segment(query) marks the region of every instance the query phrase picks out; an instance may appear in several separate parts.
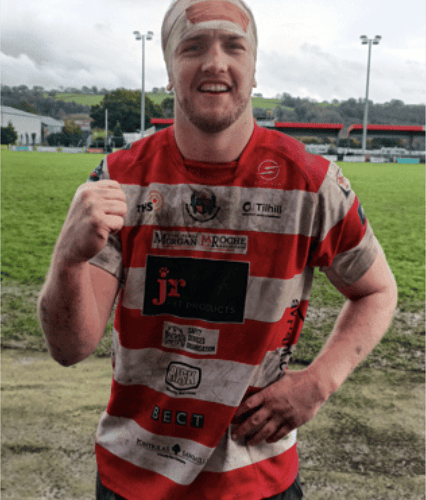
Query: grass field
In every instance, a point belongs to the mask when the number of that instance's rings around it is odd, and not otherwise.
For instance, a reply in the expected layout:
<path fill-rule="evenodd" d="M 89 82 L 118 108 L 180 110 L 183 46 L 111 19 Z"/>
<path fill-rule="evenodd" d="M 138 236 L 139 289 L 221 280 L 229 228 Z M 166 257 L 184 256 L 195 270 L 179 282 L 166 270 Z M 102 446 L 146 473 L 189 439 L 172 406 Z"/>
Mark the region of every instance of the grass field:
<path fill-rule="evenodd" d="M 88 106 L 96 105 L 100 103 L 104 97 L 103 95 L 90 95 L 67 93 L 58 93 L 54 96 L 56 101 L 72 102 L 83 105 Z M 43 96 L 48 97 L 48 93 L 45 93 Z"/>
<path fill-rule="evenodd" d="M 102 95 L 90 95 L 66 93 L 57 93 L 54 100 L 61 100 L 67 102 L 75 102 L 78 104 L 89 106 L 100 104 L 104 96 Z M 276 99 L 268 98 L 252 97 L 252 102 L 253 108 L 272 109 L 280 104 L 280 100 Z M 158 92 L 159 93 L 146 92 L 146 96 L 150 98 L 154 104 L 160 104 L 166 97 L 170 97 L 170 94 Z M 46 92 L 45 97 L 49 96 Z"/>
<path fill-rule="evenodd" d="M 424 500 L 424 432 L 422 423 L 424 416 L 424 374 L 386 369 L 359 371 L 353 374 L 340 391 L 333 395 L 314 420 L 299 429 L 300 470 L 306 500 Z M 3 422 L 2 445 L 2 500 L 94 500 L 95 464 L 93 441 L 98 421 L 108 402 L 111 371 L 109 360 L 92 357 L 71 368 L 65 369 L 56 364 L 44 353 L 11 350 L 3 352 L 2 367 L 2 408 Z M 295 364 L 294 369 L 303 368 Z"/>
<path fill-rule="evenodd" d="M 36 299 L 48 267 L 51 253 L 75 191 L 101 159 L 102 155 L 77 155 L 9 152 L 2 150 L 2 404 L 3 426 L 2 452 L 3 462 L 2 497 L 6 500 L 38 500 L 56 498 L 70 500 L 93 500 L 95 465 L 93 451 L 93 435 L 99 418 L 107 403 L 111 375 L 109 358 L 111 323 L 95 355 L 75 367 L 66 370 L 49 359 L 41 331 L 36 320 Z M 390 329 L 378 347 L 333 397 L 314 420 L 301 428 L 299 438 L 301 473 L 307 500 L 419 500 L 424 499 L 424 243 L 424 205 L 425 181 L 424 166 L 341 163 L 343 172 L 349 178 L 384 249 L 399 286 L 398 312 Z M 310 310 L 294 359 L 296 369 L 308 364 L 316 355 L 328 334 L 343 301 L 319 272 L 315 277 Z"/>

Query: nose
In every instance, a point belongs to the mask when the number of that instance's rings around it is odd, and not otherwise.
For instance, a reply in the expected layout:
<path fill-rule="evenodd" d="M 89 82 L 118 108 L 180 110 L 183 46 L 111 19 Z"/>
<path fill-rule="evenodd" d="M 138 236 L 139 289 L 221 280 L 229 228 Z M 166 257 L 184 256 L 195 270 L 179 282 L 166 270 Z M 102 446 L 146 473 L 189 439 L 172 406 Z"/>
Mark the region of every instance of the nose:
<path fill-rule="evenodd" d="M 225 72 L 227 69 L 227 58 L 225 53 L 223 50 L 219 41 L 212 44 L 208 51 L 206 52 L 204 60 L 202 66 L 202 71 L 204 71 L 213 74 L 219 74 Z"/>

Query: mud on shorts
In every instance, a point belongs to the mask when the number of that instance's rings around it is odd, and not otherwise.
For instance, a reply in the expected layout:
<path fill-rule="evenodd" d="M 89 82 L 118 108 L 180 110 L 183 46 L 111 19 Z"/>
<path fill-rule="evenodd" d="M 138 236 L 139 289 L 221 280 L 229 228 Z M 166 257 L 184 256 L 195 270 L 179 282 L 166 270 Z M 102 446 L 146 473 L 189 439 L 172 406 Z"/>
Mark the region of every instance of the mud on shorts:
<path fill-rule="evenodd" d="M 303 496 L 299 474 L 298 474 L 296 479 L 294 483 L 285 491 L 279 494 L 278 494 L 263 500 L 301 500 Z M 126 499 L 108 489 L 101 483 L 100 478 L 98 473 L 97 477 L 96 490 L 96 500 L 126 500 Z"/>

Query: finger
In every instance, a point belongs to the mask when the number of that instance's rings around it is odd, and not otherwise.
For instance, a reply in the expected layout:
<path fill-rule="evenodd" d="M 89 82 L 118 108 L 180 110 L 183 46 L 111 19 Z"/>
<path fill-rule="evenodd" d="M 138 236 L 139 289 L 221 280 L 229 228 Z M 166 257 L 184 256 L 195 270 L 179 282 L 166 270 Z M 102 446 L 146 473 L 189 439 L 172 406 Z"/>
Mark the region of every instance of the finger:
<path fill-rule="evenodd" d="M 249 418 L 241 424 L 234 429 L 232 433 L 232 437 L 234 440 L 248 436 L 252 435 L 261 427 L 267 422 L 270 417 L 270 412 L 264 407 L 262 407 L 257 411 Z"/>
<path fill-rule="evenodd" d="M 275 434 L 277 429 L 277 425 L 275 421 L 271 419 L 260 429 L 252 436 L 250 436 L 246 443 L 248 445 L 253 446 L 257 445 L 261 443 L 271 436 Z"/>
<path fill-rule="evenodd" d="M 89 186 L 93 186 L 94 190 L 97 187 L 104 187 L 113 189 L 117 189 L 117 188 L 121 189 L 121 185 L 115 180 L 108 179 L 104 179 L 99 181 L 95 183 L 88 183 Z"/>
<path fill-rule="evenodd" d="M 285 424 L 276 430 L 276 432 L 272 434 L 267 438 L 266 437 L 266 442 L 269 444 L 277 442 L 286 436 L 293 430 L 295 430 L 290 426 Z"/>
<path fill-rule="evenodd" d="M 125 193 L 121 190 L 105 189 L 99 192 L 99 193 L 103 199 L 110 200 L 118 200 L 126 202 L 126 198 Z"/>
<path fill-rule="evenodd" d="M 127 210 L 127 205 L 125 202 L 116 200 L 110 200 L 104 204 L 103 208 L 103 212 L 108 215 L 118 215 L 122 217 L 126 216 Z"/>
<path fill-rule="evenodd" d="M 125 195 L 123 190 L 121 186 L 117 181 L 113 180 L 103 180 L 95 183 L 91 182 L 87 182 L 78 187 L 78 191 L 85 190 L 83 191 L 103 193 L 105 196 L 108 195 L 121 193 L 118 195 L 124 199 Z"/>
<path fill-rule="evenodd" d="M 295 429 L 302 425 L 302 421 L 297 421 L 295 417 L 289 416 L 283 421 L 281 426 L 279 426 L 275 434 L 270 436 L 267 440 L 267 442 L 275 442 L 281 439 Z"/>
<path fill-rule="evenodd" d="M 123 226 L 123 217 L 116 215 L 108 215 L 106 219 L 106 223 L 109 229 L 110 234 L 111 233 L 115 233 L 121 230 Z"/>
<path fill-rule="evenodd" d="M 104 188 L 95 188 L 91 187 L 77 190 L 77 195 L 73 201 L 78 205 L 91 206 L 93 207 L 98 206 L 105 201 L 112 200 L 118 200 L 122 202 L 126 203 L 126 197 L 124 192 L 120 189 L 102 187 Z"/>
<path fill-rule="evenodd" d="M 263 404 L 263 398 L 262 391 L 261 391 L 251 396 L 242 402 L 235 415 L 234 414 L 234 419 L 238 419 L 246 413 L 251 412 Z"/>

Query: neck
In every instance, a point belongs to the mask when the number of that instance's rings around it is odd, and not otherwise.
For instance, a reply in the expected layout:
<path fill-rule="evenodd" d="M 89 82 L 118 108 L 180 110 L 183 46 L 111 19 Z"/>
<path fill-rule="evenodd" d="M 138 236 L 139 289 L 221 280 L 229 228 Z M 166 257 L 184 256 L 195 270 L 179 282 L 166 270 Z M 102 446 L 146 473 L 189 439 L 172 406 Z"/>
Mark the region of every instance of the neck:
<path fill-rule="evenodd" d="M 175 137 L 176 142 L 179 149 L 184 158 L 197 161 L 212 163 L 224 163 L 237 160 L 249 141 L 254 129 L 254 120 L 250 105 L 246 111 L 238 119 L 238 120 L 225 130 L 221 132 L 213 134 L 206 133 L 200 130 L 187 119 L 186 117 L 176 112 L 174 121 Z"/>

